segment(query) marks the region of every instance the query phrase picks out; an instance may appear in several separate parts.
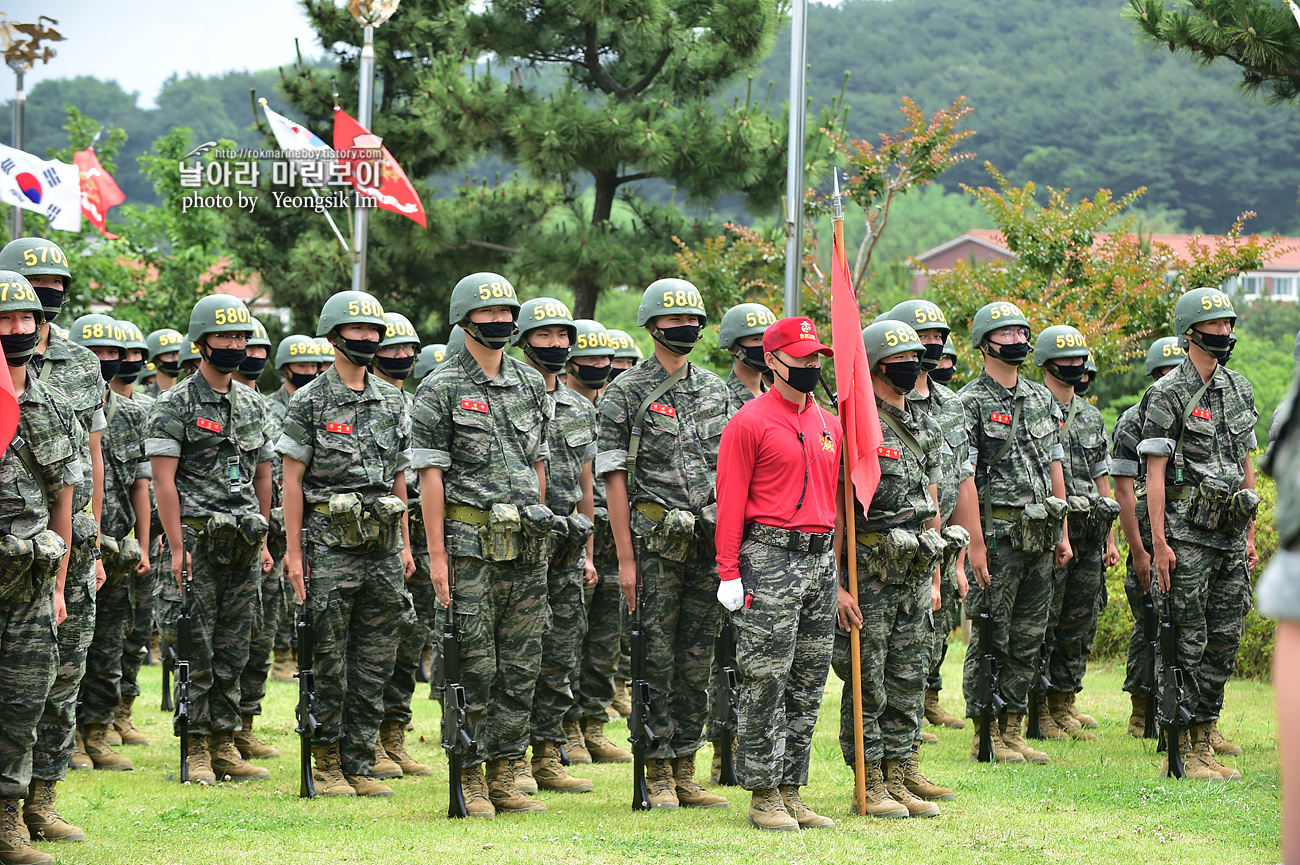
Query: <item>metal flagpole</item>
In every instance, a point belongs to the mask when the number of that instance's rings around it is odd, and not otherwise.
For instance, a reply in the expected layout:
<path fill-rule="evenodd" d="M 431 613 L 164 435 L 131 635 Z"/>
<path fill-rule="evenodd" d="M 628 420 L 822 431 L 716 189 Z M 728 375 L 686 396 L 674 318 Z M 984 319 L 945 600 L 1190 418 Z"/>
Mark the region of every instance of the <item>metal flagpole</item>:
<path fill-rule="evenodd" d="M 16 75 L 16 92 L 13 107 L 13 145 L 15 149 L 21 151 L 24 147 L 24 120 L 26 96 L 24 88 L 24 72 L 21 67 L 15 66 L 14 70 Z M 12 238 L 18 238 L 23 236 L 23 212 L 21 207 L 15 205 L 13 209 L 13 231 Z"/>
<path fill-rule="evenodd" d="M 31 69 L 38 58 L 45 64 L 57 54 L 51 46 L 40 47 L 43 41 L 63 41 L 63 36 L 52 27 L 58 24 L 57 20 L 44 16 L 39 16 L 35 24 L 17 24 L 7 21 L 0 14 L 0 41 L 3 45 L 4 60 L 16 74 L 16 91 L 13 107 L 13 147 L 20 151 L 24 149 L 24 128 L 26 95 L 24 87 L 25 72 Z M 22 209 L 15 205 L 12 238 L 20 237 L 23 232 L 23 222 Z"/>
<path fill-rule="evenodd" d="M 364 41 L 360 61 L 360 88 L 358 114 L 358 123 L 368 130 L 372 130 L 373 77 L 375 56 L 373 39 L 374 26 L 367 24 L 364 28 Z M 356 291 L 365 291 L 367 239 L 369 208 L 365 206 L 364 196 L 357 192 L 357 205 L 354 210 L 354 225 L 353 238 L 355 242 L 352 287 Z M 377 177 L 374 184 L 379 185 L 380 181 Z"/>
<path fill-rule="evenodd" d="M 786 317 L 799 315 L 801 297 L 802 217 L 804 178 L 804 154 L 806 99 L 806 30 L 807 0 L 794 0 L 792 14 L 787 185 L 785 200 L 786 206 L 786 251 L 784 313 Z"/>

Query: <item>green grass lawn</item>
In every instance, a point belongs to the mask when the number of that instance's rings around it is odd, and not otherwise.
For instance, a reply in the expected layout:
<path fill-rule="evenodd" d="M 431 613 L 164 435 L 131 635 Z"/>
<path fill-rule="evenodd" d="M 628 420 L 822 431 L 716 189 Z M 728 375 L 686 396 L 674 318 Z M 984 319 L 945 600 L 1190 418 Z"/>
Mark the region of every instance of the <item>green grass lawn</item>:
<path fill-rule="evenodd" d="M 396 796 L 380 800 L 298 800 L 297 739 L 292 732 L 296 685 L 272 682 L 257 733 L 283 751 L 282 759 L 267 762 L 272 780 L 211 788 L 176 784 L 177 747 L 158 705 L 159 667 L 141 670 L 146 693 L 137 704 L 137 723 L 153 740 L 152 746 L 121 749 L 136 762 L 133 773 L 74 771 L 60 788 L 59 810 L 87 831 L 87 843 L 43 846 L 65 863 L 406 863 L 432 861 L 510 863 L 686 861 L 693 864 L 857 862 L 884 856 L 891 862 L 958 863 L 1265 863 L 1279 860 L 1280 804 L 1272 688 L 1253 681 L 1230 682 L 1222 727 L 1247 753 L 1228 762 L 1243 770 L 1244 782 L 1213 785 L 1160 780 L 1154 745 L 1125 736 L 1129 699 L 1119 690 L 1123 671 L 1092 668 L 1079 704 L 1103 723 L 1096 742 L 1039 743 L 1053 757 L 1051 766 L 986 766 L 967 760 L 970 731 L 939 731 L 940 744 L 923 748 L 923 770 L 934 780 L 958 790 L 937 819 L 896 821 L 847 817 L 853 773 L 843 765 L 836 740 L 840 683 L 832 673 L 822 711 L 806 801 L 839 822 L 839 832 L 760 833 L 746 825 L 747 792 L 722 789 L 732 802 L 730 811 L 631 813 L 630 765 L 580 767 L 597 784 L 594 794 L 542 794 L 549 813 L 481 821 L 447 821 L 446 762 L 437 744 L 435 704 L 417 692 L 411 752 L 435 767 L 435 777 L 392 781 Z M 954 642 L 945 669 L 946 707 L 956 712 L 962 644 Z M 608 727 L 612 738 L 625 739 L 627 727 L 621 723 Z M 697 760 L 707 776 L 708 746 Z"/>

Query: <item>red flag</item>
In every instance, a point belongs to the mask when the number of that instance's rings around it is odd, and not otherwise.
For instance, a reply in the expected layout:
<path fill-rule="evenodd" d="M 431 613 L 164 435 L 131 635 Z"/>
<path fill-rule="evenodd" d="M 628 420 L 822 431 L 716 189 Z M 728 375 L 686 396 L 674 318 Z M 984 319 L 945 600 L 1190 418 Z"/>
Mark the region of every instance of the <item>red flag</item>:
<path fill-rule="evenodd" d="M 845 435 L 844 448 L 856 496 L 866 513 L 880 480 L 881 473 L 877 449 L 884 439 L 876 406 L 869 365 L 862 338 L 860 311 L 854 291 L 843 243 L 842 231 L 837 224 L 834 234 L 831 299 L 832 345 L 835 355 L 836 376 L 840 416 Z"/>
<path fill-rule="evenodd" d="M 362 153 L 339 161 L 351 165 L 350 181 L 358 192 L 376 200 L 379 207 L 411 218 L 423 227 L 427 227 L 424 209 L 418 195 L 401 167 L 382 144 L 380 139 L 340 109 L 336 108 L 333 138 L 334 150 L 381 150 L 382 158 L 378 178 L 374 177 L 374 159 Z"/>
<path fill-rule="evenodd" d="M 0 365 L 4 366 L 0 373 L 0 440 L 6 449 L 12 441 L 18 428 L 20 410 L 11 377 L 8 372 L 8 366 L 5 362 L 3 349 L 0 347 Z"/>
<path fill-rule="evenodd" d="M 105 225 L 107 210 L 125 201 L 125 196 L 113 179 L 102 167 L 93 150 L 76 151 L 73 158 L 73 162 L 80 172 L 80 190 L 83 215 L 108 239 L 118 239 L 118 236 L 106 230 Z"/>

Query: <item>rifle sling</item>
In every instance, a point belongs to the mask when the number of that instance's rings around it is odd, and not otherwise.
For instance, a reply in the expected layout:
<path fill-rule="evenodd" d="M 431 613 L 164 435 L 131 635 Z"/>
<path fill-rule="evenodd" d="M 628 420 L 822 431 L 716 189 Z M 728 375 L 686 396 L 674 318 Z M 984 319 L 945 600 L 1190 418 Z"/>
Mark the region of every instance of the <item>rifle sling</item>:
<path fill-rule="evenodd" d="M 10 446 L 13 448 L 26 469 L 38 483 L 48 505 L 50 501 L 50 492 L 44 476 L 28 442 L 20 436 L 15 435 Z"/>
<path fill-rule="evenodd" d="M 629 503 L 633 502 L 633 493 L 635 485 L 635 470 L 640 441 L 642 434 L 642 425 L 645 415 L 651 404 L 665 394 L 679 381 L 685 377 L 690 367 L 690 363 L 686 362 L 675 372 L 671 374 L 662 382 L 643 400 L 634 416 L 631 430 L 626 471 Z"/>
<path fill-rule="evenodd" d="M 879 412 L 879 417 L 895 432 L 918 461 L 924 463 L 924 450 L 910 431 L 888 410 Z"/>

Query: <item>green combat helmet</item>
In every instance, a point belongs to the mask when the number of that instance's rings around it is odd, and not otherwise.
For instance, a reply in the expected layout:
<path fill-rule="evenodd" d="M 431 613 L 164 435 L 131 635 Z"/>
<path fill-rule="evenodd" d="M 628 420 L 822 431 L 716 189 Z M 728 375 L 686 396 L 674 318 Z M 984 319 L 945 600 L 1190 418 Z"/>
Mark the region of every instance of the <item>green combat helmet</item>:
<path fill-rule="evenodd" d="M 1071 325 L 1055 325 L 1044 329 L 1038 336 L 1033 350 L 1035 364 L 1060 381 L 1072 387 L 1079 385 L 1086 375 L 1085 365 L 1061 365 L 1053 361 L 1069 358 L 1083 358 L 1085 362 L 1090 355 L 1084 336 Z"/>
<path fill-rule="evenodd" d="M 757 303 L 744 303 L 730 308 L 724 313 L 719 328 L 719 347 L 751 368 L 761 373 L 768 373 L 769 369 L 764 361 L 765 354 L 761 346 L 742 347 L 737 345 L 739 339 L 750 336 L 762 335 L 771 324 L 775 322 L 776 317 L 767 307 Z"/>
<path fill-rule="evenodd" d="M 958 354 L 954 344 L 951 339 L 951 336 L 945 340 L 943 347 L 942 354 L 952 358 L 955 364 L 958 358 Z"/>
<path fill-rule="evenodd" d="M 251 322 L 253 328 L 252 333 L 246 344 L 246 356 L 238 371 L 241 376 L 250 381 L 256 381 L 266 367 L 270 357 L 272 346 L 268 333 L 257 317 L 252 317 Z M 265 348 L 266 354 L 261 357 L 254 357 L 247 355 L 247 349 L 261 346 Z"/>
<path fill-rule="evenodd" d="M 284 338 L 278 345 L 275 356 L 275 366 L 277 370 L 281 370 L 287 365 L 293 363 L 319 363 L 321 358 L 320 346 L 316 339 L 310 336 L 299 334 L 294 334 Z"/>
<path fill-rule="evenodd" d="M 411 322 L 403 314 L 392 312 L 385 312 L 384 317 L 386 324 L 379 346 L 380 349 L 392 346 L 409 344 L 419 347 L 419 338 Z M 374 362 L 381 372 L 395 379 L 405 380 L 411 373 L 416 361 L 414 353 L 408 357 L 386 357 L 376 354 Z"/>
<path fill-rule="evenodd" d="M 1186 353 L 1180 345 L 1178 337 L 1168 336 L 1155 340 L 1149 348 L 1146 356 L 1145 367 L 1145 372 L 1148 377 L 1157 378 L 1156 372 L 1163 368 L 1178 366 L 1186 357 Z"/>
<path fill-rule="evenodd" d="M 637 327 L 646 327 L 654 340 L 678 355 L 688 355 L 698 340 L 700 330 L 706 322 L 706 313 L 700 292 L 691 282 L 677 278 L 667 278 L 654 281 L 644 292 L 637 312 Z M 666 315 L 693 315 L 698 317 L 697 325 L 683 325 L 670 328 L 666 331 L 653 324 L 654 318 Z"/>
<path fill-rule="evenodd" d="M 250 319 L 252 327 L 251 335 L 247 342 L 247 347 L 263 346 L 267 348 L 269 353 L 271 347 L 271 343 L 268 333 L 265 328 L 255 316 Z"/>
<path fill-rule="evenodd" d="M 980 308 L 974 317 L 972 325 L 972 344 L 989 355 L 1012 365 L 1020 365 L 1028 354 L 1029 345 L 1025 345 L 1025 355 L 1019 355 L 1019 349 L 1012 349 L 1009 354 L 1002 350 L 984 347 L 993 343 L 987 343 L 987 336 L 994 330 L 1009 326 L 1022 326 L 1029 332 L 1030 324 L 1018 306 L 1007 301 L 995 301 Z"/>
<path fill-rule="evenodd" d="M 507 328 L 505 322 L 474 323 L 468 320 L 469 313 L 477 309 L 499 306 L 509 307 L 515 319 L 519 316 L 520 304 L 514 288 L 504 276 L 489 272 L 480 272 L 463 277 L 452 290 L 449 303 L 449 321 L 464 328 L 467 334 L 482 344 L 494 350 L 505 348 L 514 330 L 514 322 Z"/>
<path fill-rule="evenodd" d="M 906 322 L 916 330 L 938 330 L 943 341 L 948 341 L 951 329 L 942 310 L 933 302 L 922 299 L 912 299 L 901 302 L 887 312 L 878 317 L 876 321 L 887 320 Z M 927 347 L 921 359 L 923 371 L 930 372 L 937 367 L 943 352 L 941 343 Z"/>
<path fill-rule="evenodd" d="M 174 378 L 180 374 L 181 367 L 179 358 L 174 362 L 164 363 L 158 361 L 158 357 L 163 354 L 183 351 L 188 340 L 178 331 L 170 328 L 162 328 L 150 332 L 146 338 L 147 352 L 147 361 L 155 363 L 157 371 Z"/>
<path fill-rule="evenodd" d="M 39 330 L 43 309 L 42 302 L 24 276 L 14 271 L 0 270 L 0 312 L 6 313 L 23 312 L 31 312 L 35 315 L 37 327 L 32 333 L 6 335 L 0 338 L 7 364 L 11 366 L 23 366 L 33 353 L 39 338 Z"/>
<path fill-rule="evenodd" d="M 19 273 L 29 279 L 35 276 L 56 276 L 61 278 L 63 289 L 33 288 L 42 302 L 45 321 L 53 321 L 62 309 L 71 284 L 71 277 L 68 260 L 59 246 L 50 240 L 38 237 L 22 237 L 9 242 L 0 252 L 0 269 Z"/>
<path fill-rule="evenodd" d="M 542 369 L 554 374 L 563 372 L 572 347 L 577 339 L 577 330 L 568 308 L 562 301 L 548 296 L 526 300 L 520 308 L 517 318 L 517 329 L 511 339 L 511 344 L 519 348 Z M 568 346 L 535 347 L 528 343 L 527 334 L 533 330 L 549 326 L 564 326 L 569 338 Z"/>
<path fill-rule="evenodd" d="M 627 332 L 615 329 L 607 329 L 606 333 L 614 349 L 614 358 L 630 358 L 640 361 L 644 357 L 639 347 Z"/>
<path fill-rule="evenodd" d="M 237 370 L 245 358 L 245 349 L 213 349 L 207 345 L 204 337 L 214 333 L 246 334 L 251 336 L 253 330 L 252 317 L 244 302 L 229 295 L 215 294 L 198 300 L 191 313 L 188 335 L 193 355 L 183 351 L 180 358 L 182 365 L 191 359 L 201 358 L 220 373 L 232 373 Z"/>
<path fill-rule="evenodd" d="M 445 344 L 432 344 L 422 347 L 416 358 L 414 368 L 414 375 L 417 380 L 421 380 L 436 368 L 442 364 L 447 354 L 447 348 Z"/>
<path fill-rule="evenodd" d="M 106 315 L 93 313 L 84 315 L 75 320 L 70 327 L 69 338 L 74 342 L 87 348 L 112 348 L 117 350 L 117 358 L 113 360 L 99 359 L 101 374 L 105 382 L 111 381 L 116 375 L 126 352 L 127 340 L 127 331 L 114 319 Z"/>
<path fill-rule="evenodd" d="M 908 323 L 893 320 L 875 321 L 861 332 L 869 364 L 873 368 L 889 357 L 906 352 L 924 353 L 924 348 L 915 330 Z"/>
<path fill-rule="evenodd" d="M 1234 327 L 1237 316 L 1229 296 L 1218 288 L 1203 287 L 1188 290 L 1176 302 L 1174 314 L 1174 330 L 1181 347 L 1187 349 L 1189 340 L 1215 358 L 1226 360 L 1235 344 L 1235 338 L 1231 336 L 1207 335 L 1194 330 L 1195 324 L 1223 318 L 1229 319 Z"/>
<path fill-rule="evenodd" d="M 460 351 L 464 350 L 466 335 L 464 329 L 459 325 L 454 325 L 451 331 L 446 346 L 444 360 L 447 360 Z"/>
<path fill-rule="evenodd" d="M 600 357 L 613 358 L 615 351 L 614 344 L 604 326 L 592 319 L 577 319 L 574 323 L 576 328 L 577 336 L 570 354 L 569 373 L 577 378 L 583 386 L 597 391 L 607 383 L 612 366 L 608 364 L 597 366 L 572 363 L 573 358 Z"/>
<path fill-rule="evenodd" d="M 198 368 L 198 364 L 201 359 L 201 352 L 198 346 L 195 342 L 186 340 L 187 345 L 179 354 L 179 362 L 182 368 L 186 369 L 190 372 L 195 372 Z"/>
<path fill-rule="evenodd" d="M 320 356 L 317 361 L 325 368 L 334 363 L 335 359 L 335 347 L 327 338 L 321 337 L 317 337 L 315 341 L 318 347 Z"/>
<path fill-rule="evenodd" d="M 376 298 L 364 292 L 352 291 L 342 291 L 328 298 L 322 308 L 316 331 L 317 338 L 332 338 L 333 347 L 352 363 L 358 366 L 367 366 L 373 362 L 374 353 L 387 330 L 388 325 L 382 305 Z M 373 340 L 345 339 L 339 335 L 338 328 L 349 324 L 372 325 L 377 328 L 379 339 Z"/>

